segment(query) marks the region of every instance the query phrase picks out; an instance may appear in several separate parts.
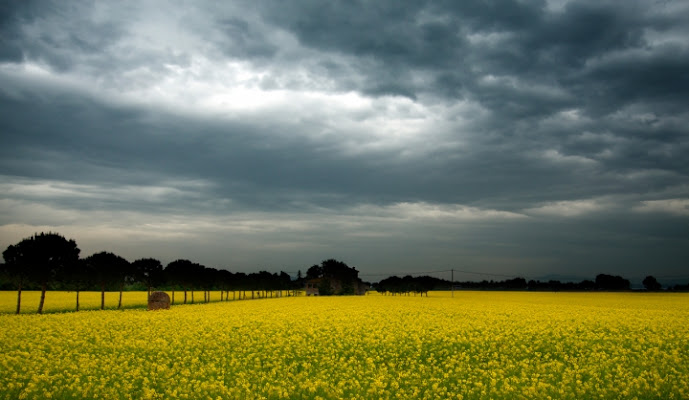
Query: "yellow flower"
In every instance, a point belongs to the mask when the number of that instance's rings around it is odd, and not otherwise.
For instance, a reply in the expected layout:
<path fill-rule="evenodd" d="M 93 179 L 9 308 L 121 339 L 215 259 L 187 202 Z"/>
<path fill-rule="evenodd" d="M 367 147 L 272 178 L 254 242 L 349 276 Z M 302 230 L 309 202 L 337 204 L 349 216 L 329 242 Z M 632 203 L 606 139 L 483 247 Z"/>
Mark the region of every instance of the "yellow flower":
<path fill-rule="evenodd" d="M 689 296 L 685 294 L 595 293 L 510 293 L 460 292 L 451 297 L 449 293 L 431 292 L 429 297 L 396 296 L 334 297 L 329 298 L 281 297 L 251 301 L 234 301 L 171 307 L 169 311 L 152 313 L 139 309 L 37 315 L 0 315 L 0 399 L 33 398 L 186 398 L 307 399 L 428 398 L 570 398 L 687 398 L 689 393 L 689 327 Z M 54 307 L 70 308 L 74 293 L 50 292 Z M 0 291 L 0 310 L 11 309 L 15 297 Z M 136 303 L 141 295 L 125 292 L 125 302 Z"/>

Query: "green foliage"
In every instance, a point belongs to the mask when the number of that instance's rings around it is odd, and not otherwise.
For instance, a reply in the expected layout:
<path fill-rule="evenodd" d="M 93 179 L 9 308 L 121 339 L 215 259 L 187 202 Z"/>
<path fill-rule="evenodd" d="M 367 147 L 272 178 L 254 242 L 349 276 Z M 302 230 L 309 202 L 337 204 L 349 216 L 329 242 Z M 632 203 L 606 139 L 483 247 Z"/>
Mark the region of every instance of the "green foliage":
<path fill-rule="evenodd" d="M 331 282 L 328 278 L 323 278 L 318 287 L 319 291 L 319 295 L 324 296 L 329 296 L 334 294 L 333 290 L 332 289 Z"/>
<path fill-rule="evenodd" d="M 353 282 L 349 281 L 347 282 L 343 282 L 342 284 L 342 288 L 339 294 L 344 295 L 352 295 L 356 293 L 355 290 Z"/>

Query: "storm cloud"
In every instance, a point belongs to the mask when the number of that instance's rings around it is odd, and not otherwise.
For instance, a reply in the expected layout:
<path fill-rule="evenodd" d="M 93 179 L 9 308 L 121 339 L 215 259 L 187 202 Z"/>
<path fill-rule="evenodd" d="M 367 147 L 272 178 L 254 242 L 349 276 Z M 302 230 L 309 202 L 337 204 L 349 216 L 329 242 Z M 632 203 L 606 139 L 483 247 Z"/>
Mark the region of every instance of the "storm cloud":
<path fill-rule="evenodd" d="M 239 271 L 304 269 L 327 258 L 338 258 L 368 274 L 400 274 L 454 268 L 475 272 L 459 279 L 483 279 L 480 273 L 539 278 L 553 275 L 591 278 L 598 273 L 616 273 L 638 280 L 651 273 L 663 281 L 689 280 L 689 44 L 689 5 L 681 1 L 637 2 L 575 1 L 518 2 L 451 1 L 261 2 L 126 3 L 9 1 L 0 8 L 0 248 L 39 231 L 54 230 L 75 239 L 85 255 L 105 249 L 129 258 L 155 257 L 167 262 L 182 257 L 210 266 Z"/>

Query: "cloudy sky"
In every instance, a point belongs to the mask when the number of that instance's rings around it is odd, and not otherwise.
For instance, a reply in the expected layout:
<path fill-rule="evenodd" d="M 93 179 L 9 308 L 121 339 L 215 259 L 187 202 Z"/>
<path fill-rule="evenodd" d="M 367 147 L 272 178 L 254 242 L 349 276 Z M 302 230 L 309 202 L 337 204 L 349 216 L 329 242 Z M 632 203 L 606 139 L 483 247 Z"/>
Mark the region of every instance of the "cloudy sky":
<path fill-rule="evenodd" d="M 166 263 L 181 258 L 232 271 L 297 271 L 330 257 L 342 260 L 374 280 L 376 275 L 455 269 L 476 273 L 455 273 L 457 279 L 479 280 L 493 276 L 545 277 L 551 275 L 593 278 L 598 273 L 614 273 L 638 280 L 651 273 L 661 281 L 689 281 L 689 41 L 689 4 L 685 1 L 528 1 L 272 1 L 193 2 L 9 1 L 0 4 L 0 248 L 41 231 L 54 231 L 76 240 L 84 256 L 106 249 L 131 260 L 152 256 Z"/>

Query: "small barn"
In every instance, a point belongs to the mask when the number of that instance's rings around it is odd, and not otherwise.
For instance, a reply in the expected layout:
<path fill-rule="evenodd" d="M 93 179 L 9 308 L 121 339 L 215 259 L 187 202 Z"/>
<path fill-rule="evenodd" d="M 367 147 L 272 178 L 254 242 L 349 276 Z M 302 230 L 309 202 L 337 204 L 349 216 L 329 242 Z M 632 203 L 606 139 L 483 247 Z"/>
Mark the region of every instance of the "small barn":
<path fill-rule="evenodd" d="M 311 279 L 306 281 L 305 292 L 307 296 L 318 296 L 319 294 L 319 286 L 321 285 L 322 279 L 323 278 L 314 278 L 316 279 Z"/>
<path fill-rule="evenodd" d="M 314 278 L 306 281 L 305 292 L 307 296 L 316 296 L 321 295 L 320 290 L 325 282 L 329 282 L 330 292 L 329 294 L 343 294 L 343 289 L 345 286 L 341 280 L 334 278 L 324 278 Z M 361 280 L 357 280 L 350 285 L 353 286 L 353 294 L 358 295 L 365 295 L 369 289 L 368 285 L 364 284 Z"/>
<path fill-rule="evenodd" d="M 359 272 L 355 269 L 340 261 L 330 259 L 324 261 L 319 265 L 315 265 L 309 268 L 306 275 L 305 288 L 306 295 L 310 296 L 337 295 L 364 295 L 370 287 L 358 277 Z"/>

